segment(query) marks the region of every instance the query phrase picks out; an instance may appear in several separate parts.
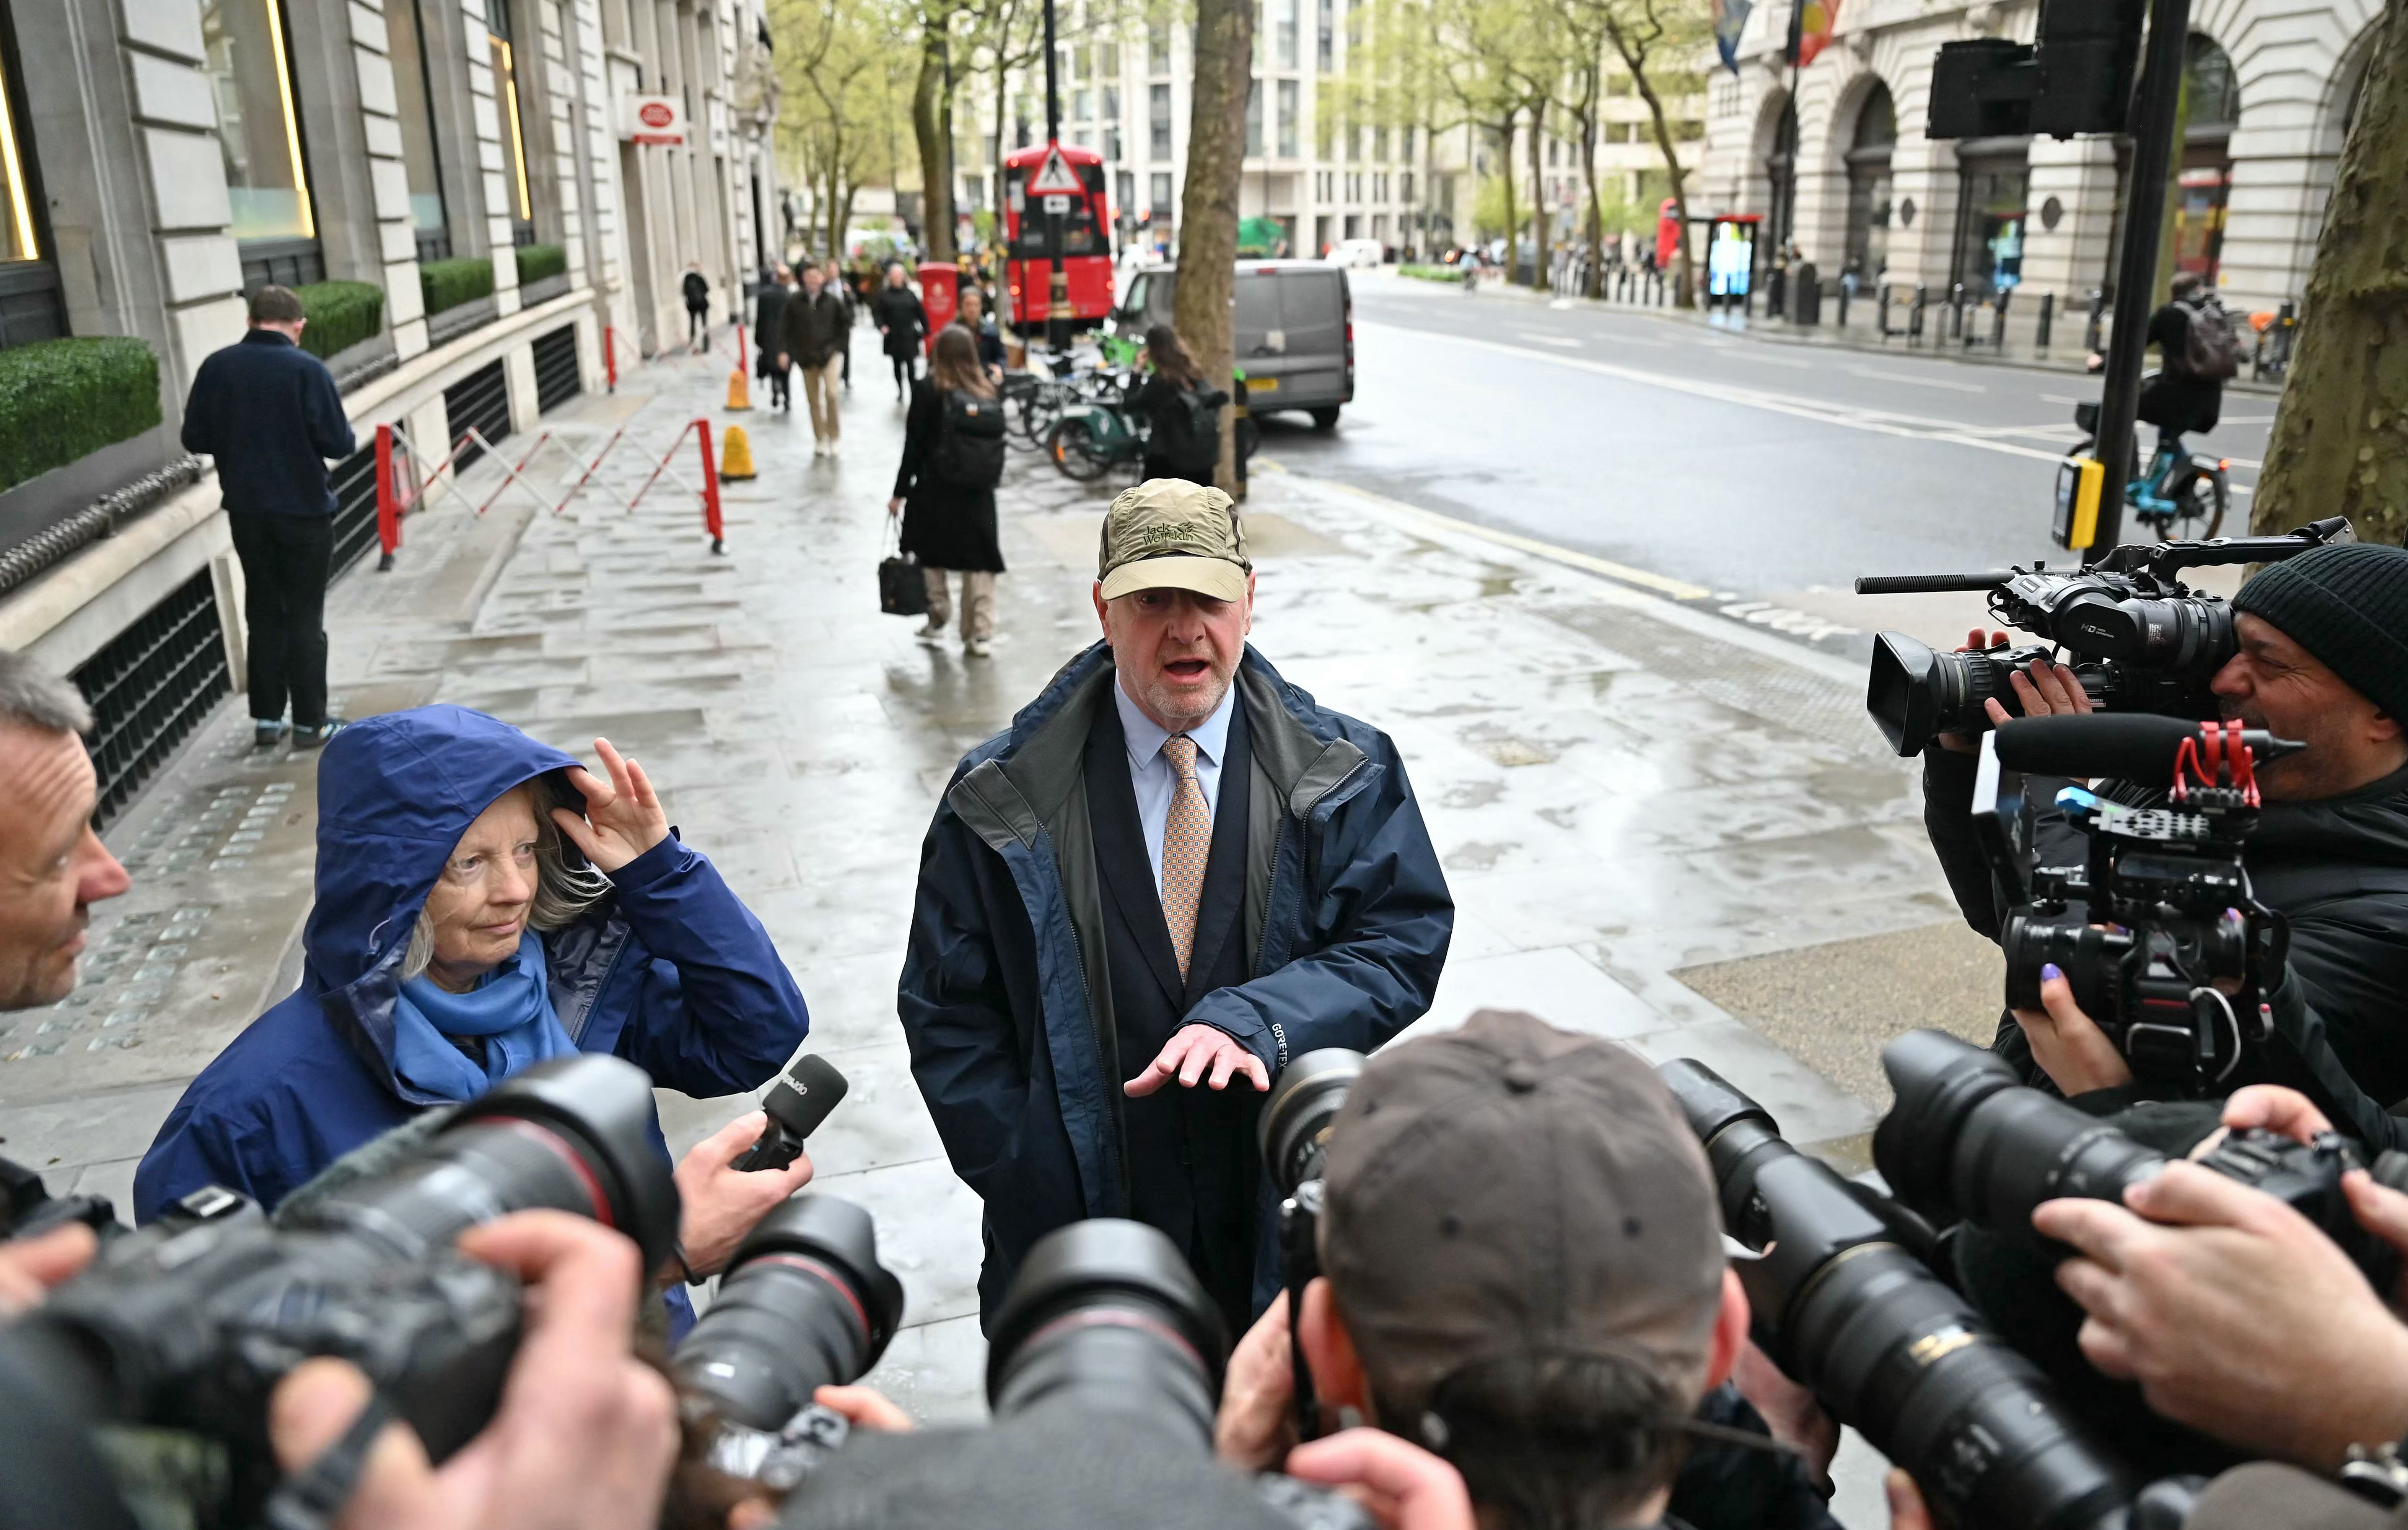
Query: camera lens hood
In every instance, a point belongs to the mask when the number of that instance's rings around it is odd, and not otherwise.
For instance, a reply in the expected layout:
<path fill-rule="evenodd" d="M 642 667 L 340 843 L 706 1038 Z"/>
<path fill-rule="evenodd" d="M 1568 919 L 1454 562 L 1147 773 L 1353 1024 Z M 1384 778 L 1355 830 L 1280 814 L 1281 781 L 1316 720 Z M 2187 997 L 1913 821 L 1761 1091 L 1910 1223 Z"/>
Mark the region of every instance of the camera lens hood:
<path fill-rule="evenodd" d="M 1040 1238 L 1025 1260 L 991 1327 L 987 1383 L 990 1403 L 997 1398 L 1018 1352 L 1041 1329 L 1082 1309 L 1122 1310 L 1138 1323 L 1154 1327 L 1192 1354 L 1208 1378 L 1212 1394 L 1218 1396 L 1231 1342 L 1222 1315 L 1171 1240 L 1154 1226 L 1125 1219 L 1099 1218 L 1072 1223 Z"/>
<path fill-rule="evenodd" d="M 506 1080 L 462 1108 L 444 1128 L 445 1133 L 509 1120 L 525 1121 L 551 1132 L 598 1182 L 610 1214 L 610 1224 L 638 1242 L 648 1271 L 659 1268 L 675 1249 L 681 1206 L 668 1163 L 653 1146 L 654 1102 L 651 1079 L 642 1068 L 614 1056 L 586 1053 L 539 1064 Z"/>
<path fill-rule="evenodd" d="M 1962 1211 L 1952 1204 L 1951 1171 L 1959 1136 L 1969 1116 L 1981 1102 L 2020 1083 L 2012 1065 L 1997 1055 L 1942 1031 L 1919 1028 L 1900 1036 L 1883 1048 L 1882 1063 L 1897 1101 L 1876 1127 L 1873 1139 L 1874 1164 L 1898 1197 L 1927 1217 Z"/>
<path fill-rule="evenodd" d="M 1294 1058 L 1266 1100 L 1258 1121 L 1258 1143 L 1263 1160 L 1285 1193 L 1292 1194 L 1296 1187 L 1292 1180 L 1313 1124 L 1334 1114 L 1364 1066 L 1365 1054 L 1348 1049 L 1326 1047 Z"/>
<path fill-rule="evenodd" d="M 899 1279 L 882 1265 L 878 1257 L 875 1223 L 869 1211 L 850 1201 L 827 1194 L 804 1194 L 780 1204 L 749 1233 L 726 1265 L 731 1274 L 752 1260 L 773 1254 L 792 1254 L 816 1260 L 838 1270 L 860 1302 L 867 1330 L 867 1351 L 864 1368 L 875 1365 L 899 1327 L 906 1299 Z"/>

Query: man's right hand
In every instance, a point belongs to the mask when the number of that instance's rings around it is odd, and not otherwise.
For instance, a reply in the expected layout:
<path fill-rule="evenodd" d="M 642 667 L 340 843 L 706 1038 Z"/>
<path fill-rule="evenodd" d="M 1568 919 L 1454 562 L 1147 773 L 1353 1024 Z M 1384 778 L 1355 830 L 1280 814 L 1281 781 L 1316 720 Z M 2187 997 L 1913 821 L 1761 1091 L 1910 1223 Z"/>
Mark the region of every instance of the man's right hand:
<path fill-rule="evenodd" d="M 2097 708 L 2071 667 L 2042 658 L 2010 673 L 2009 679 L 2024 717 L 2088 714 Z M 2007 634 L 1976 628 L 1969 633 L 1967 642 L 1956 651 L 1960 653 L 1987 651 L 2007 647 Z M 1956 753 L 1972 753 L 1978 751 L 1978 735 L 1942 732 L 1936 739 L 1940 746 Z M 1985 701 L 1985 709 L 1993 726 L 2008 722 L 2012 716 L 1997 698 Z"/>
<path fill-rule="evenodd" d="M 389 1424 L 375 1442 L 337 1530 L 652 1530 L 678 1446 L 674 1400 L 666 1380 L 631 1355 L 632 1328 L 645 1277 L 634 1242 L 590 1221 L 549 1210 L 518 1213 L 470 1230 L 458 1240 L 463 1251 L 517 1275 L 525 1284 L 525 1330 L 493 1421 L 438 1469 L 431 1466 L 420 1440 L 405 1423 Z M 367 1378 L 345 1362 L 314 1359 L 280 1382 L 271 1401 L 270 1435 L 280 1462 L 288 1473 L 304 1469 L 346 1432 L 371 1396 Z"/>
<path fill-rule="evenodd" d="M 1294 1372 L 1285 1292 L 1282 1292 L 1242 1337 L 1230 1356 L 1215 1431 L 1215 1455 L 1226 1465 L 1248 1472 L 1270 1471 L 1296 1443 L 1294 1422 Z"/>

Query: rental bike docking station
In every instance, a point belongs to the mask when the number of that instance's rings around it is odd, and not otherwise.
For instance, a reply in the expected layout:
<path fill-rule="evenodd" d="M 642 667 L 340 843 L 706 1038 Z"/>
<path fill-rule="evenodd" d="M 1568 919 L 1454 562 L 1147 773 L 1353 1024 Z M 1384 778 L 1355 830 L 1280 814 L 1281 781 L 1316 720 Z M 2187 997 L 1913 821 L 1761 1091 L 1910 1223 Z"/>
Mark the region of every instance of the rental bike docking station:
<path fill-rule="evenodd" d="M 508 436 L 497 445 L 473 426 L 458 435 L 441 460 L 426 469 L 424 454 L 400 424 L 380 423 L 376 435 L 377 527 L 380 550 L 379 572 L 392 570 L 402 541 L 402 522 L 437 496 L 449 494 L 481 516 L 515 487 L 555 516 L 581 496 L 595 496 L 631 513 L 659 484 L 698 497 L 711 554 L 725 553 L 720 464 L 710 418 L 685 420 L 666 442 L 635 429 L 641 410 L 612 429 L 563 422 L 543 426 L 529 442 Z M 503 477 L 480 501 L 460 487 L 454 465 L 469 449 L 500 464 Z M 682 477 L 695 465 L 700 469 L 698 482 Z M 696 455 L 683 456 L 690 436 Z"/>

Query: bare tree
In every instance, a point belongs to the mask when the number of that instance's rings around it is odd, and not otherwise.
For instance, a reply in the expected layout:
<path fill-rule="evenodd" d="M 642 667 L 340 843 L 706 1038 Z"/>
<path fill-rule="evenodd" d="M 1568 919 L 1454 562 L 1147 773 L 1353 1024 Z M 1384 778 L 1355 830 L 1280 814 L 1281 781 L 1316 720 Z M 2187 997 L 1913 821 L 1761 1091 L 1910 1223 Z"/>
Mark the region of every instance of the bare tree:
<path fill-rule="evenodd" d="M 1191 118 L 1181 216 L 1179 276 L 1174 293 L 1174 326 L 1210 387 L 1230 388 L 1234 363 L 1233 309 L 1240 188 L 1254 34 L 1254 0 L 1197 0 Z M 1216 481 L 1237 493 L 1234 408 L 1224 408 Z"/>
<path fill-rule="evenodd" d="M 1699 0 L 1599 0 L 1599 19 L 1607 37 L 1648 109 L 1652 135 L 1663 161 L 1680 230 L 1674 276 L 1674 305 L 1693 308 L 1696 303 L 1694 265 L 1690 248 L 1685 178 L 1657 75 L 1669 62 L 1685 84 L 1698 51 L 1711 33 L 1711 20 Z"/>
<path fill-rule="evenodd" d="M 2304 297 L 2302 322 L 2257 492 L 2251 521 L 2253 530 L 2267 535 L 2332 513 L 2347 514 L 2359 538 L 2399 545 L 2408 528 L 2408 372 L 2398 359 L 2408 352 L 2408 279 L 2403 279 L 2400 251 L 2408 249 L 2408 0 L 2386 0 L 2339 167 Z"/>
<path fill-rule="evenodd" d="M 927 261 L 952 262 L 955 257 L 954 232 L 951 58 L 952 28 L 959 7 L 956 0 L 922 0 L 919 70 L 912 101 L 912 121 L 922 176 L 923 248 Z"/>

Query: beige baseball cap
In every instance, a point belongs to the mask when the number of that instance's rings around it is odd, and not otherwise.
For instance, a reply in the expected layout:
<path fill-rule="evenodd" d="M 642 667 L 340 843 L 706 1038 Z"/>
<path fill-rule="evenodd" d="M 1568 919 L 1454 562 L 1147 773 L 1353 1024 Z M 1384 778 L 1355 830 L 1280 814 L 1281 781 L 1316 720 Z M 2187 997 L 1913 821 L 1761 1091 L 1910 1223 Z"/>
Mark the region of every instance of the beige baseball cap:
<path fill-rule="evenodd" d="M 1111 504 L 1101 533 L 1098 573 L 1103 599 L 1110 600 L 1146 589 L 1184 589 L 1229 602 L 1243 599 L 1251 565 L 1245 555 L 1244 536 L 1230 497 L 1222 491 L 1179 479 L 1151 479 L 1121 493 Z"/>

